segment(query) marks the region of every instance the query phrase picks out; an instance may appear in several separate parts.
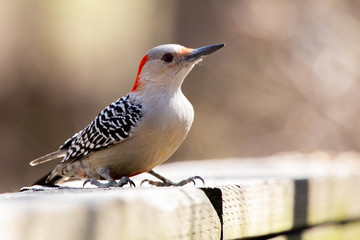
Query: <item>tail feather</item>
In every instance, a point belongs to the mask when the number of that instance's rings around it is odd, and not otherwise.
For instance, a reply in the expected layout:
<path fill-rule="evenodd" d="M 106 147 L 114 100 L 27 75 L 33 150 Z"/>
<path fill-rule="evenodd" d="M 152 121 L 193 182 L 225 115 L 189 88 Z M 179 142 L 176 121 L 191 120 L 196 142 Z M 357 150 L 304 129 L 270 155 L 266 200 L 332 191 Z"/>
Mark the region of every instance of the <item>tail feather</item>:
<path fill-rule="evenodd" d="M 41 157 L 34 160 L 30 162 L 31 167 L 32 166 L 36 166 L 36 165 L 40 164 L 57 159 L 65 156 L 67 151 L 66 149 L 61 149 L 63 150 L 60 150 L 53 152 Z"/>
<path fill-rule="evenodd" d="M 58 175 L 53 177 L 50 179 L 49 180 L 49 176 L 53 175 L 52 171 L 50 172 L 38 180 L 34 183 L 33 184 L 33 185 L 37 185 L 53 187 L 57 187 L 56 182 L 62 178 L 62 177 Z"/>

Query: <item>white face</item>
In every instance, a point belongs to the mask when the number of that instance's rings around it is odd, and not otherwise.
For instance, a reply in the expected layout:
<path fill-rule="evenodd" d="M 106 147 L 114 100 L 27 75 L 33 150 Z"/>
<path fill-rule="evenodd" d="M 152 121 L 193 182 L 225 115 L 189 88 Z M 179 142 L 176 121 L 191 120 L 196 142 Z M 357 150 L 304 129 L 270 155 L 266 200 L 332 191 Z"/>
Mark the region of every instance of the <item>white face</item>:
<path fill-rule="evenodd" d="M 171 88 L 179 88 L 181 84 L 186 76 L 191 70 L 197 61 L 191 61 L 185 58 L 195 50 L 174 44 L 169 44 L 167 45 L 162 45 L 154 48 L 147 53 L 145 57 L 147 58 L 142 68 L 139 76 L 140 80 L 140 84 L 153 83 L 150 85 L 154 85 L 161 86 Z"/>

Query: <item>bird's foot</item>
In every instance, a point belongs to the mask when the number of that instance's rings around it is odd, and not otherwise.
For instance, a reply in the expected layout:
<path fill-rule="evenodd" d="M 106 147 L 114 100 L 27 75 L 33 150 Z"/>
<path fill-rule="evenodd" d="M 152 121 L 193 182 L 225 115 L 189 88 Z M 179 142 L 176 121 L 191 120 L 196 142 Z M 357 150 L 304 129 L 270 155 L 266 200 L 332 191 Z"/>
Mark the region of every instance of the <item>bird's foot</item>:
<path fill-rule="evenodd" d="M 197 179 L 202 181 L 203 185 L 205 184 L 204 179 L 199 176 L 194 176 L 183 180 L 177 183 L 175 183 L 157 173 L 152 170 L 151 169 L 148 173 L 161 180 L 162 181 L 155 181 L 147 179 L 143 180 L 141 183 L 141 185 L 146 182 L 150 185 L 162 187 L 175 186 L 183 186 L 191 182 L 195 185 L 197 185 L 196 184 L 195 180 Z"/>
<path fill-rule="evenodd" d="M 83 187 L 88 183 L 89 183 L 98 187 L 99 188 L 103 188 L 118 187 L 122 187 L 127 184 L 129 184 L 131 188 L 131 186 L 135 187 L 135 183 L 129 178 L 125 176 L 124 176 L 117 182 L 114 180 L 112 180 L 107 183 L 102 183 L 95 179 L 88 179 L 83 183 Z"/>

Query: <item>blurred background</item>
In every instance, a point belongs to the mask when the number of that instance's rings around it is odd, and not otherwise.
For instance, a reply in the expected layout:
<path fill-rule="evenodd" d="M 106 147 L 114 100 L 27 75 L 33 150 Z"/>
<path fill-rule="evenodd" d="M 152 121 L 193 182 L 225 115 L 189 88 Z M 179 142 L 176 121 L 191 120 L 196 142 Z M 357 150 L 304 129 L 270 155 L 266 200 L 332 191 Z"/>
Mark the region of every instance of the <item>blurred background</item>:
<path fill-rule="evenodd" d="M 288 1 L 284 0 L 268 1 L 193 1 L 189 0 L 115 1 L 76 0 L 70 1 L 46 1 L 4 0 L 0 5 L 0 192 L 18 191 L 20 187 L 29 185 L 53 168 L 55 163 L 32 167 L 28 166 L 29 161 L 57 149 L 69 137 L 86 126 L 104 107 L 131 90 L 140 60 L 146 52 L 155 46 L 167 43 L 176 43 L 194 48 L 217 43 L 226 43 L 226 47 L 207 58 L 190 73 L 183 85 L 183 91 L 195 107 L 195 122 L 186 140 L 170 161 L 233 157 L 252 157 L 263 156 L 285 151 L 311 152 L 316 150 L 337 151 L 360 151 L 360 2 L 351 0 L 311 1 Z"/>

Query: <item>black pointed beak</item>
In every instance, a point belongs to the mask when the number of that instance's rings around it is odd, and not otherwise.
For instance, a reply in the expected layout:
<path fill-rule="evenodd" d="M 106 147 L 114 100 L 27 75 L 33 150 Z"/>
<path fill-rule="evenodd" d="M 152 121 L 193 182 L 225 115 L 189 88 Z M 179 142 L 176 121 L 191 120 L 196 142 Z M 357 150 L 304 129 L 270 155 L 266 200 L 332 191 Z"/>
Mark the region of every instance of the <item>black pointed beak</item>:
<path fill-rule="evenodd" d="M 225 44 L 214 44 L 216 45 L 212 45 L 199 48 L 195 49 L 188 55 L 185 58 L 186 61 L 193 62 L 199 59 L 204 56 L 208 55 L 216 51 L 225 46 Z"/>

